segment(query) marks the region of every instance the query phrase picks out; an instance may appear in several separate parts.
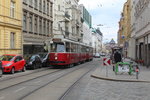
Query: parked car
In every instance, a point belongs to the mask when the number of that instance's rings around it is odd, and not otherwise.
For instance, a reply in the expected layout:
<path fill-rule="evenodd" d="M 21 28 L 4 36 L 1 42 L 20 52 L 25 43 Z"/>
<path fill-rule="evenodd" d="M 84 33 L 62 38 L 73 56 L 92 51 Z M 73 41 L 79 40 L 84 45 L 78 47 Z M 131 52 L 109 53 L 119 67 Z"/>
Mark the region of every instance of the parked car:
<path fill-rule="evenodd" d="M 104 57 L 107 55 L 105 53 L 101 53 L 101 56 Z"/>
<path fill-rule="evenodd" d="M 2 62 L 0 60 L 0 77 L 1 77 L 3 73 Z"/>
<path fill-rule="evenodd" d="M 26 68 L 25 67 L 25 61 L 21 55 L 11 54 L 6 54 L 1 56 L 0 55 L 0 59 L 2 63 L 3 72 L 9 72 L 13 74 L 16 72 L 14 71 L 20 71 L 20 70 L 24 72 Z"/>
<path fill-rule="evenodd" d="M 48 65 L 48 61 L 49 53 L 43 53 L 39 54 L 39 55 L 42 61 L 42 65 L 43 67 L 47 67 Z"/>
<path fill-rule="evenodd" d="M 100 54 L 99 53 L 95 53 L 94 57 L 96 58 L 100 58 Z"/>
<path fill-rule="evenodd" d="M 42 61 L 39 55 L 33 55 L 31 56 L 26 59 L 27 60 L 26 63 L 27 61 L 26 65 L 27 70 L 28 69 L 32 69 L 41 68 L 42 66 Z"/>

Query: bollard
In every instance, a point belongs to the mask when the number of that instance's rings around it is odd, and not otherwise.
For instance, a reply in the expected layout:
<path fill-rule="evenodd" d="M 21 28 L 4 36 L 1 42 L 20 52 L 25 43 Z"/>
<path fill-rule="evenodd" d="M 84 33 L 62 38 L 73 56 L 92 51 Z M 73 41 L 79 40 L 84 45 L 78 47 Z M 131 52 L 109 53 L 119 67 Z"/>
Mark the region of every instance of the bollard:
<path fill-rule="evenodd" d="M 136 66 L 136 71 L 135 69 L 136 73 L 136 79 L 138 79 L 139 69 L 139 68 L 140 67 Z"/>

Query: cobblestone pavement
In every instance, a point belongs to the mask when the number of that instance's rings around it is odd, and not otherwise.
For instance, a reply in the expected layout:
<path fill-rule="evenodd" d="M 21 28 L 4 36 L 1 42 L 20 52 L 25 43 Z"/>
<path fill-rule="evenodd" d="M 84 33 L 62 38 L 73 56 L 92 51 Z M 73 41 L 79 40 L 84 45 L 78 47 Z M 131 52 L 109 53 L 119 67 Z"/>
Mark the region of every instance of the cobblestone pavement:
<path fill-rule="evenodd" d="M 140 83 L 118 82 L 107 81 L 96 79 L 94 79 L 92 78 L 86 87 L 83 94 L 81 96 L 78 100 L 150 100 L 150 94 L 149 96 L 150 90 L 150 84 L 146 83 Z"/>
<path fill-rule="evenodd" d="M 67 96 L 64 100 L 150 100 L 150 83 L 128 82 L 122 82 L 110 81 L 98 79 L 91 77 L 90 78 L 90 74 L 86 76 L 73 88 L 73 89 Z"/>

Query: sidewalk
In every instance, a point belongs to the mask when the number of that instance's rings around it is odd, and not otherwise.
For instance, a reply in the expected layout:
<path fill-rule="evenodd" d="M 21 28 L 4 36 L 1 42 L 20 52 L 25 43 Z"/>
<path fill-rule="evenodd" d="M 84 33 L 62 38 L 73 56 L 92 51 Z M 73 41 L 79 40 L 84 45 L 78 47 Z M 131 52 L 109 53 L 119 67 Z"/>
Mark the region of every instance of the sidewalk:
<path fill-rule="evenodd" d="M 101 66 L 96 69 L 92 74 L 91 76 L 95 78 L 106 80 L 112 81 L 116 81 L 129 82 L 145 82 L 150 83 L 150 69 L 143 66 L 140 66 L 139 64 L 140 69 L 140 73 L 139 74 L 138 79 L 136 79 L 136 75 L 135 74 L 131 75 L 130 75 L 127 73 L 123 73 L 116 75 L 114 71 L 113 70 L 112 64 L 111 66 L 106 66 L 101 65 Z M 130 61 L 129 59 L 125 59 L 124 61 Z M 108 71 L 107 69 L 108 73 L 107 75 L 106 68 L 107 67 Z"/>

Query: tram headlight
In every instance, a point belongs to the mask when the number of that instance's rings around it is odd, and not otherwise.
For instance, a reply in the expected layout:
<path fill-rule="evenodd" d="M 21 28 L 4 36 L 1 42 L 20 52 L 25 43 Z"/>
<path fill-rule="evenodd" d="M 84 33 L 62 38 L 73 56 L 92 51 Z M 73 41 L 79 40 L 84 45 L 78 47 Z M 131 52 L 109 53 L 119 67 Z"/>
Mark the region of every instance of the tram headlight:
<path fill-rule="evenodd" d="M 55 61 L 56 60 L 59 58 L 55 57 Z"/>

